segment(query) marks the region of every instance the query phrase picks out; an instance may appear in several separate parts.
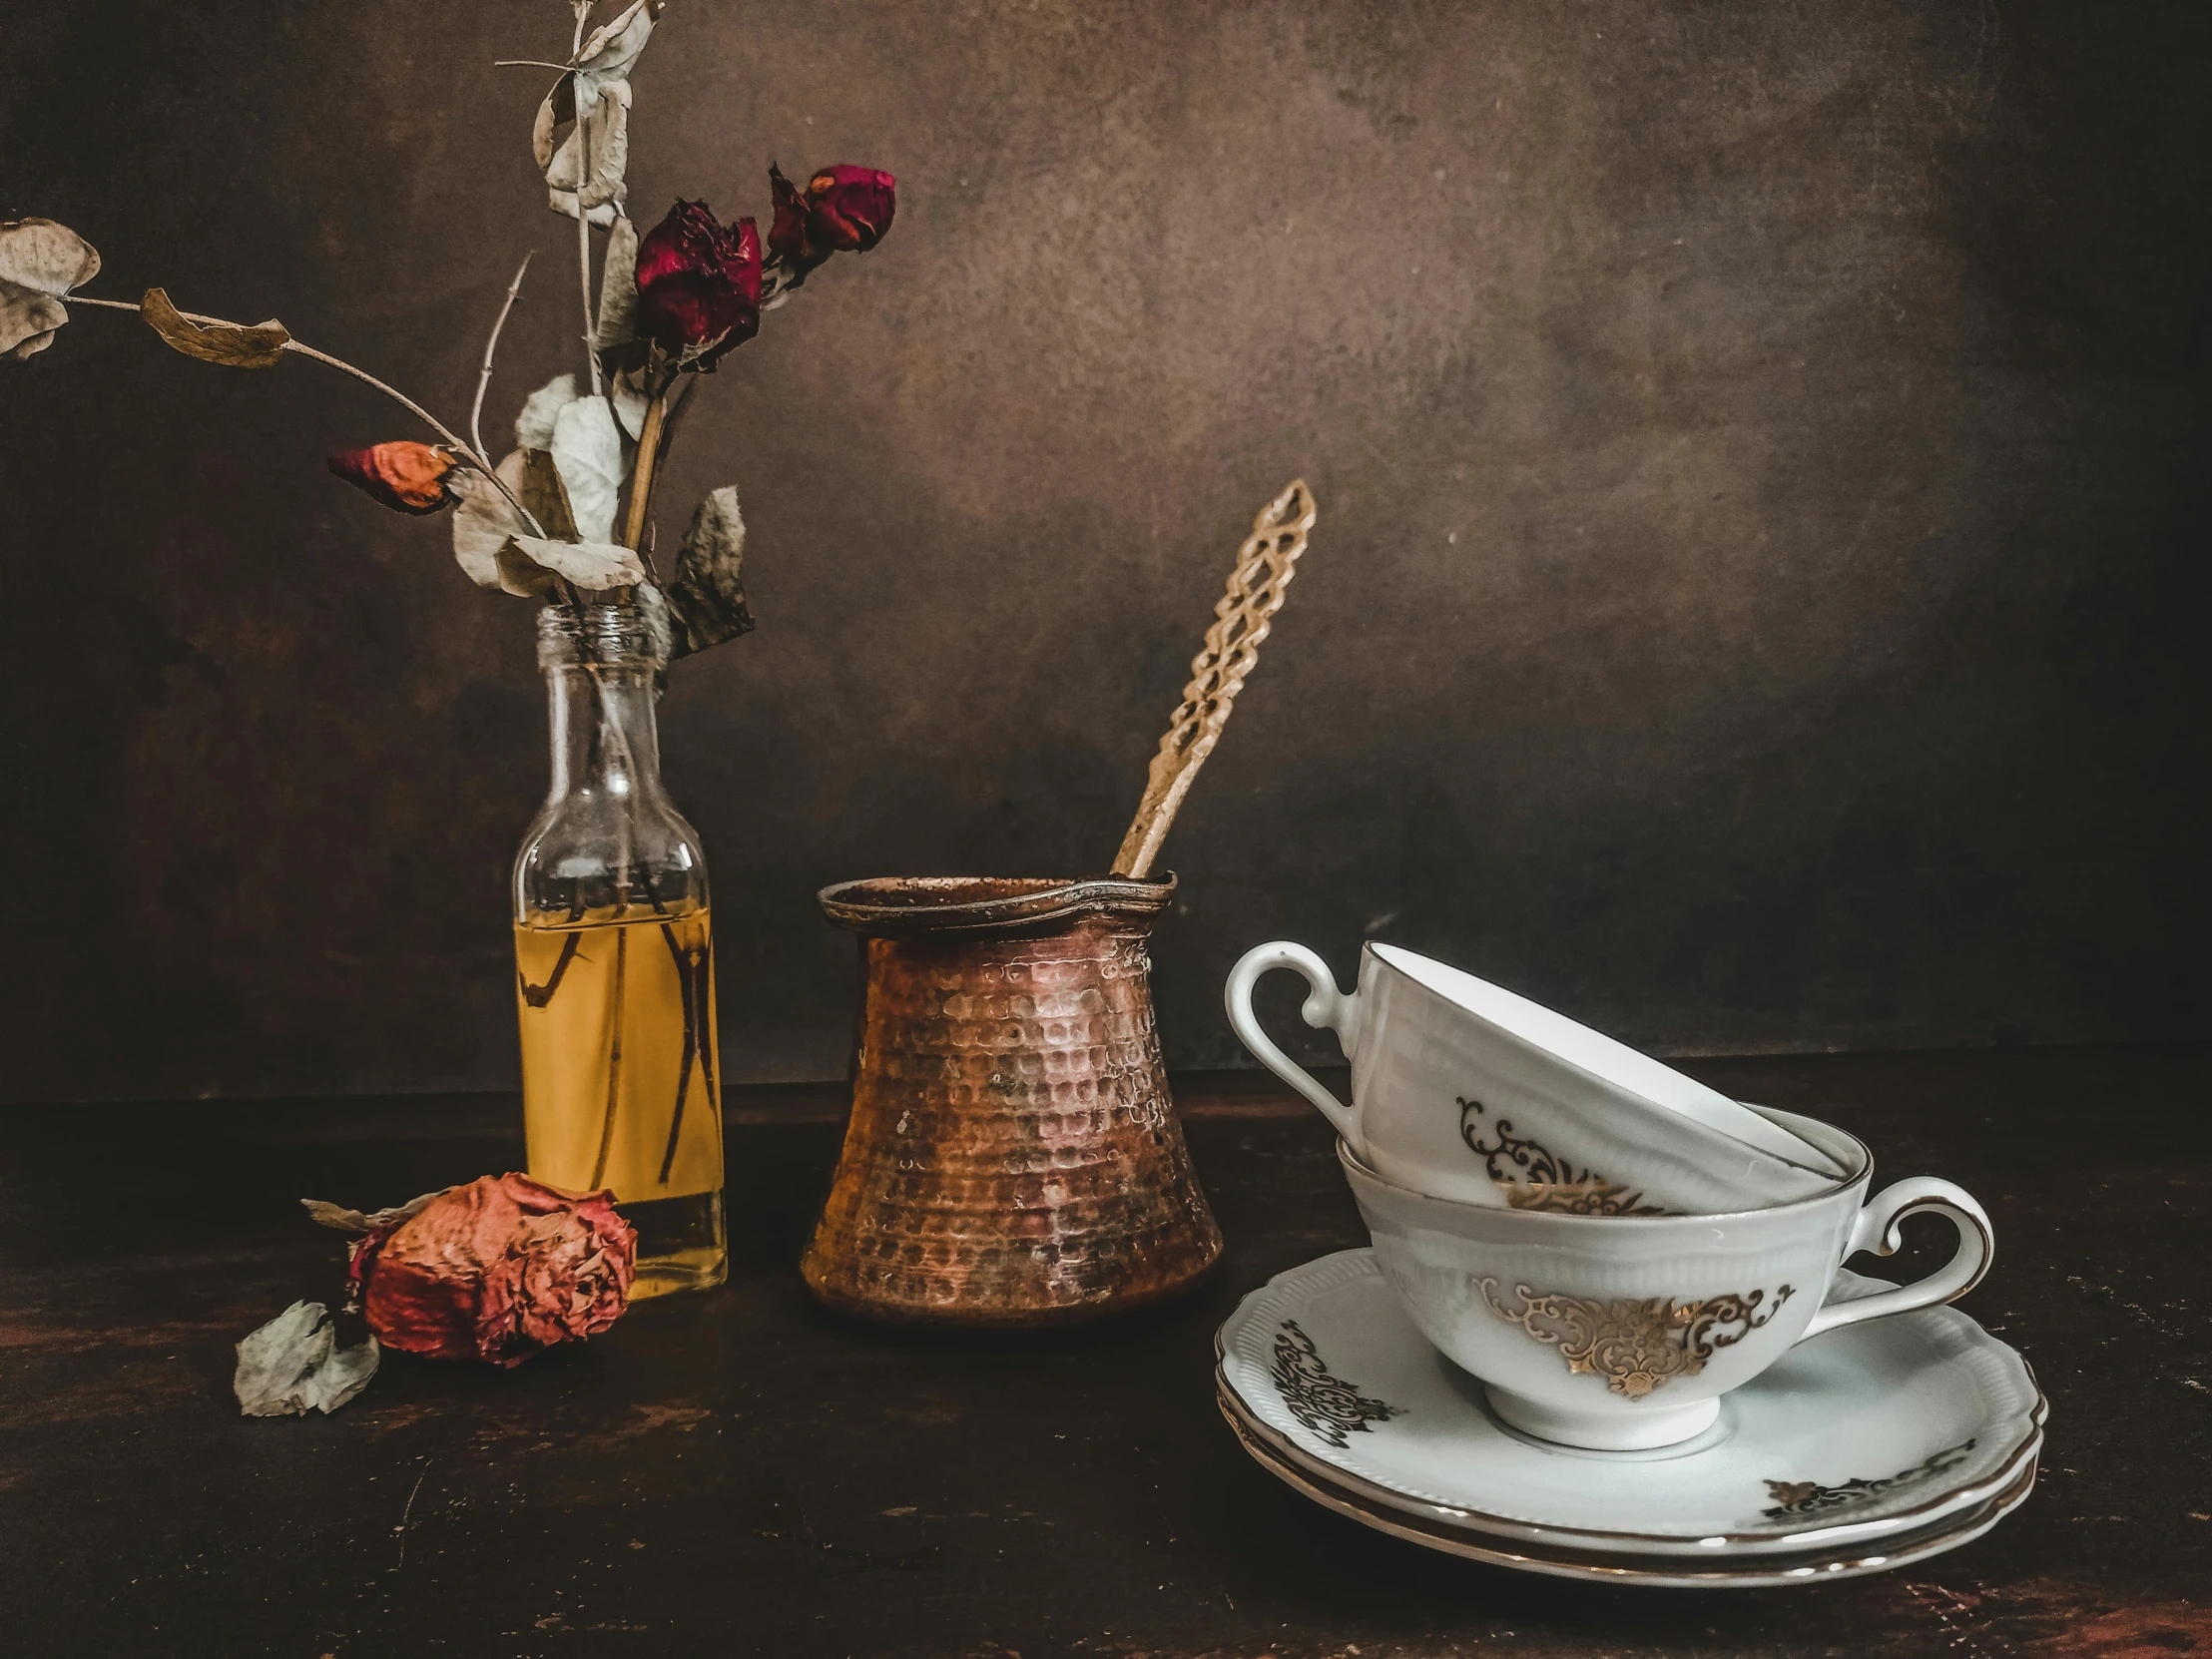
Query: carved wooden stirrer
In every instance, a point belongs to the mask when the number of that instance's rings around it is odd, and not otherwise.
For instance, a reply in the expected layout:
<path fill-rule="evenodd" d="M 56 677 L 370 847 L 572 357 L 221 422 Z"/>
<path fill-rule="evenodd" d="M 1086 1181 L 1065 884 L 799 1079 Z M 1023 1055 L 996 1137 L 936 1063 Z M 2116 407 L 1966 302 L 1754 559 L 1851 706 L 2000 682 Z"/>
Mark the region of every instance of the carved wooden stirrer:
<path fill-rule="evenodd" d="M 1313 493 L 1303 480 L 1294 480 L 1256 516 L 1251 536 L 1243 543 L 1182 699 L 1150 765 L 1146 791 L 1113 863 L 1113 873 L 1136 878 L 1147 876 L 1177 813 L 1199 770 L 1216 745 L 1236 697 L 1256 663 L 1258 647 L 1267 636 L 1317 516 Z"/>

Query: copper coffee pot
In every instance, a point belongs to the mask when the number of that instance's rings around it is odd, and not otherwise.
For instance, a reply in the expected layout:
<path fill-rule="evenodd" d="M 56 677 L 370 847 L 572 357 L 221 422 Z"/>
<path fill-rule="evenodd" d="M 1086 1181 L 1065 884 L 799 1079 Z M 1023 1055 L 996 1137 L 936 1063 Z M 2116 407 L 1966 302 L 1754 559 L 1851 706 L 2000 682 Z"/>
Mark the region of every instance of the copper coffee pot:
<path fill-rule="evenodd" d="M 976 1328 L 1033 1328 L 1088 1320 L 1161 1300 L 1195 1284 L 1219 1258 L 1223 1240 L 1192 1170 L 1161 1057 L 1149 985 L 1148 931 L 1175 895 L 1175 877 L 1147 878 L 1163 838 L 1254 664 L 1317 516 L 1311 490 L 1296 480 L 1255 518 L 1110 874 L 1093 878 L 880 878 L 826 887 L 819 897 L 830 920 L 859 934 L 866 983 L 849 1124 L 830 1197 L 802 1265 L 807 1284 L 827 1306 L 881 1320 Z"/>

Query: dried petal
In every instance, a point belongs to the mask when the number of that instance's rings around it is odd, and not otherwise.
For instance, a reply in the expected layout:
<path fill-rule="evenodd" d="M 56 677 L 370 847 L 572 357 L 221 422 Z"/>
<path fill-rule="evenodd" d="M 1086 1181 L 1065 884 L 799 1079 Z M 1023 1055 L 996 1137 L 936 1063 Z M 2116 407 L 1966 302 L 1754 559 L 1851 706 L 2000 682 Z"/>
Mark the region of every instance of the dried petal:
<path fill-rule="evenodd" d="M 101 268 L 97 252 L 73 232 L 49 219 L 30 218 L 0 224 L 0 354 L 23 360 L 50 345 L 57 330 L 69 317 L 61 296 L 90 279 Z"/>
<path fill-rule="evenodd" d="M 627 477 L 624 439 L 608 399 L 602 395 L 577 399 L 559 408 L 549 449 L 565 489 L 577 540 L 600 543 L 612 541 L 620 490 Z"/>
<path fill-rule="evenodd" d="M 412 441 L 395 441 L 365 449 L 336 452 L 327 458 L 328 469 L 385 505 L 410 514 L 425 514 L 439 510 L 458 499 L 445 488 L 445 479 L 455 466 L 454 456 L 446 450 Z"/>
<path fill-rule="evenodd" d="M 337 1231 L 362 1234 L 395 1225 L 417 1213 L 432 1201 L 453 1189 L 449 1187 L 420 1195 L 406 1204 L 370 1213 L 345 1208 L 326 1201 L 302 1199 L 301 1204 L 317 1224 Z"/>
<path fill-rule="evenodd" d="M 188 320 L 175 308 L 163 288 L 149 288 L 142 299 L 142 316 L 168 344 L 183 354 L 220 365 L 256 369 L 272 368 L 281 361 L 290 335 L 275 318 L 251 327 L 227 323 L 205 323 Z"/>
<path fill-rule="evenodd" d="M 369 1326 L 387 1346 L 432 1357 L 515 1366 L 548 1346 L 595 1335 L 609 1327 L 626 1308 L 635 1265 L 635 1234 L 614 1210 L 610 1193 L 570 1194 L 512 1174 L 482 1178 L 442 1195 L 413 1217 L 356 1245 L 351 1275 L 362 1287 Z"/>
<path fill-rule="evenodd" d="M 724 486 L 702 500 L 688 529 L 667 597 L 674 625 L 671 660 L 700 651 L 751 631 L 755 624 L 742 591 L 742 570 L 746 533 L 735 486 Z"/>
<path fill-rule="evenodd" d="M 238 1360 L 233 1382 L 244 1416 L 303 1415 L 310 1409 L 332 1412 L 356 1395 L 374 1375 L 380 1358 L 377 1341 L 372 1335 L 362 1347 L 339 1352 L 335 1346 L 335 1328 L 323 1304 L 301 1301 L 236 1344 Z"/>

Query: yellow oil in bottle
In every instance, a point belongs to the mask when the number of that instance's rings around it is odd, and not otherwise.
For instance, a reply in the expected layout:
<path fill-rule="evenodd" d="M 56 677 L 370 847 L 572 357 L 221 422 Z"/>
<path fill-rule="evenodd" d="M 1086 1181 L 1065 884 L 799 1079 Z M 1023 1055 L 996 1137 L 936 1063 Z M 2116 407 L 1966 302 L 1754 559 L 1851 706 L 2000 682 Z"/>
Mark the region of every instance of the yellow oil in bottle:
<path fill-rule="evenodd" d="M 528 1165 L 532 1178 L 569 1190 L 613 1189 L 618 1209 L 639 1233 L 634 1299 L 719 1285 L 727 1278 L 722 1129 L 719 1097 L 710 909 L 703 906 L 680 911 L 634 905 L 586 911 L 581 917 L 546 916 L 514 929 Z"/>

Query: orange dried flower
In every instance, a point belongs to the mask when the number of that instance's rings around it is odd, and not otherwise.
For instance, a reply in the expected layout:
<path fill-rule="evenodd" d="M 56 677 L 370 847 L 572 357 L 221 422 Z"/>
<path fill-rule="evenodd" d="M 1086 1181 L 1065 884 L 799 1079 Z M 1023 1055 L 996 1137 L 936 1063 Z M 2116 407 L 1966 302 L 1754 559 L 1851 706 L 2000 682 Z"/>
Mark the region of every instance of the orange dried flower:
<path fill-rule="evenodd" d="M 390 508 L 415 515 L 435 512 L 455 500 L 444 481 L 455 465 L 454 457 L 444 449 L 412 441 L 393 441 L 365 449 L 336 452 L 328 457 L 328 469 Z"/>

